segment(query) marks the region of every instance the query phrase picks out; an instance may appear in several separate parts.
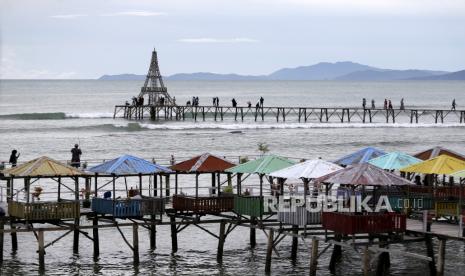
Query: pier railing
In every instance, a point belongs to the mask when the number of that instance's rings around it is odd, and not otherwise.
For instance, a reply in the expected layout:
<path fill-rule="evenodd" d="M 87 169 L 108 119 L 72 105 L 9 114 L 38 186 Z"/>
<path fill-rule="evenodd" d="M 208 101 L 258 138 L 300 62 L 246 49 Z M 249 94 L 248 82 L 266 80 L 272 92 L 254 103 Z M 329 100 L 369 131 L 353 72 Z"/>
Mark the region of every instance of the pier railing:
<path fill-rule="evenodd" d="M 197 197 L 178 195 L 173 195 L 173 207 L 176 211 L 185 212 L 192 212 L 197 214 L 201 213 L 210 214 L 214 214 L 224 212 L 232 212 L 234 205 L 234 200 L 233 196 L 213 196 L 211 197 L 207 196 Z"/>
<path fill-rule="evenodd" d="M 321 224 L 321 212 L 310 212 L 303 206 L 296 206 L 294 211 L 278 211 L 277 216 L 277 220 L 281 222 L 286 224 L 303 226 L 313 224 Z"/>
<path fill-rule="evenodd" d="M 258 217 L 270 212 L 265 212 L 264 207 L 264 198 L 259 196 L 246 196 L 238 195 L 234 197 L 234 212 L 241 215 L 245 215 L 253 217 Z"/>
<path fill-rule="evenodd" d="M 115 217 L 123 218 L 128 217 L 141 217 L 147 215 L 157 215 L 162 214 L 165 210 L 165 206 L 166 200 L 163 198 L 153 198 L 131 199 L 117 199 L 117 200 L 98 198 L 92 198 L 92 211 L 101 214 L 107 214 L 112 215 Z"/>
<path fill-rule="evenodd" d="M 400 232 L 405 232 L 406 228 L 406 215 L 394 213 L 358 214 L 349 213 L 327 212 L 323 212 L 322 217 L 322 224 L 324 229 L 333 231 L 340 234 L 351 235 L 362 233 L 366 233 L 373 234 L 377 233 Z"/>
<path fill-rule="evenodd" d="M 13 201 L 8 202 L 8 212 L 10 216 L 27 220 L 38 221 L 80 218 L 80 206 L 79 201 L 55 202 L 41 202 L 29 203 Z"/>

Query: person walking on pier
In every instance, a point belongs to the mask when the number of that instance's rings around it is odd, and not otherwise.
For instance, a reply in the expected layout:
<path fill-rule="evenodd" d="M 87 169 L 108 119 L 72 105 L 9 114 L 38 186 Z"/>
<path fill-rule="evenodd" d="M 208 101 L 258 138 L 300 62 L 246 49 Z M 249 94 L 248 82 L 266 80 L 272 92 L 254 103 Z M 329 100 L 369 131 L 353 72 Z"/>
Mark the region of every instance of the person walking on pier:
<path fill-rule="evenodd" d="M 371 101 L 371 109 L 375 109 L 375 101 L 373 98 Z"/>
<path fill-rule="evenodd" d="M 232 107 L 237 107 L 237 103 L 234 97 L 232 100 Z"/>
<path fill-rule="evenodd" d="M 262 107 L 263 109 L 264 99 L 263 97 L 260 97 L 259 103 L 260 101 L 260 107 Z"/>
<path fill-rule="evenodd" d="M 388 109 L 393 109 L 392 103 L 390 99 L 388 102 Z"/>
<path fill-rule="evenodd" d="M 362 102 L 363 109 L 366 109 L 366 98 L 364 98 L 363 97 Z"/>
<path fill-rule="evenodd" d="M 10 163 L 12 167 L 16 167 L 18 159 L 20 155 L 20 152 L 19 154 L 15 148 L 14 150 L 12 150 L 9 160 L 9 164 Z"/>
<path fill-rule="evenodd" d="M 385 99 L 384 102 L 384 109 L 387 109 L 388 105 L 387 99 Z"/>
<path fill-rule="evenodd" d="M 450 109 L 455 111 L 456 109 L 456 101 L 457 100 L 453 99 L 452 104 L 452 109 Z"/>
<path fill-rule="evenodd" d="M 404 98 L 402 98 L 400 102 L 400 110 L 405 110 L 404 102 Z"/>
<path fill-rule="evenodd" d="M 78 168 L 80 167 L 80 157 L 82 154 L 82 152 L 80 148 L 79 150 L 79 145 L 77 144 L 76 143 L 73 149 L 71 149 L 72 156 L 71 161 L 71 166 Z"/>

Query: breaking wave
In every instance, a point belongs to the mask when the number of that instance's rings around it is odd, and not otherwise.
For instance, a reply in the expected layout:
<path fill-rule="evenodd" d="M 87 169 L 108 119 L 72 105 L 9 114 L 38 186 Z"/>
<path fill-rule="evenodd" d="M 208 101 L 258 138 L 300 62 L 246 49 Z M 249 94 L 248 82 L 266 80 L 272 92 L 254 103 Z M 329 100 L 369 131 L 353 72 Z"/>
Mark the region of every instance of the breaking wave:
<path fill-rule="evenodd" d="M 112 118 L 113 114 L 109 113 L 74 113 L 54 112 L 49 113 L 26 113 L 8 114 L 0 115 L 0 119 L 24 120 L 62 120 L 67 119 L 86 118 L 90 119 L 95 118 Z"/>

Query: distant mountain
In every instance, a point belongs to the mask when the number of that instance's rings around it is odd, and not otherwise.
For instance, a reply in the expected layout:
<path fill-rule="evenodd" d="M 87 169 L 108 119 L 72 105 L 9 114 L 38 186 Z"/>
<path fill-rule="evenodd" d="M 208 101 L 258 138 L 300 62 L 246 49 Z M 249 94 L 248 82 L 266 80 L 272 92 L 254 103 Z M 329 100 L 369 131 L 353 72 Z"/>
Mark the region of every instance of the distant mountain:
<path fill-rule="evenodd" d="M 166 77 L 166 79 L 171 80 L 257 80 L 264 79 L 264 77 L 262 76 L 247 76 L 235 74 L 219 74 L 204 72 L 201 72 L 197 73 L 190 73 L 192 74 L 182 73 L 173 75 Z"/>
<path fill-rule="evenodd" d="M 189 73 L 184 73 L 176 74 L 166 77 L 167 80 L 334 80 L 357 81 L 378 81 L 401 80 L 430 80 L 437 79 L 452 80 L 456 79 L 460 80 L 464 79 L 465 70 L 453 73 L 441 71 L 421 70 L 394 70 L 378 68 L 348 61 L 332 63 L 322 62 L 314 65 L 280 69 L 268 75 L 262 75 L 256 76 L 233 74 L 219 74 L 207 72 Z M 121 74 L 119 75 L 105 75 L 99 78 L 99 80 L 144 80 L 146 76 L 133 74 Z"/>
<path fill-rule="evenodd" d="M 460 71 L 449 73 L 439 75 L 423 77 L 419 78 L 413 78 L 416 80 L 465 80 L 465 70 L 462 70 Z"/>
<path fill-rule="evenodd" d="M 116 75 L 105 75 L 101 76 L 98 80 L 145 80 L 146 76 L 146 75 L 127 74 L 120 74 Z"/>
<path fill-rule="evenodd" d="M 358 71 L 343 75 L 335 78 L 335 80 L 365 81 L 380 81 L 401 80 L 428 77 L 435 76 L 447 73 L 442 71 L 417 70 L 386 70 L 382 71 L 368 70 Z"/>
<path fill-rule="evenodd" d="M 371 70 L 383 70 L 378 68 L 351 62 L 338 62 L 334 63 L 322 62 L 317 64 L 309 66 L 304 66 L 293 68 L 287 68 L 281 69 L 267 76 L 267 79 L 276 80 L 331 80 L 340 76 L 348 74 L 353 72 Z"/>

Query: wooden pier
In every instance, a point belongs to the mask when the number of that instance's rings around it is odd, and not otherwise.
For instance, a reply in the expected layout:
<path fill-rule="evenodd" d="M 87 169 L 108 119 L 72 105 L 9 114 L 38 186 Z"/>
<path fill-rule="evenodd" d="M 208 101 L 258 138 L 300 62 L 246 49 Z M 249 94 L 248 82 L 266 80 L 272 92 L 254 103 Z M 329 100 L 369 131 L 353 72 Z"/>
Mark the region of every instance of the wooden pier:
<path fill-rule="evenodd" d="M 153 105 L 117 105 L 114 109 L 114 118 L 121 118 L 137 120 L 149 119 L 153 121 L 158 121 L 162 120 L 169 121 L 207 121 L 260 122 L 328 123 L 409 123 L 413 124 L 424 123 L 433 123 L 437 124 L 448 123 L 465 123 L 465 110 L 429 109 L 366 109 L 354 107 L 273 107 L 269 106 L 261 107 L 255 107 L 239 106 L 235 107 L 229 106 Z"/>

